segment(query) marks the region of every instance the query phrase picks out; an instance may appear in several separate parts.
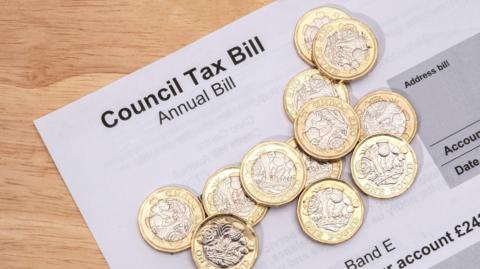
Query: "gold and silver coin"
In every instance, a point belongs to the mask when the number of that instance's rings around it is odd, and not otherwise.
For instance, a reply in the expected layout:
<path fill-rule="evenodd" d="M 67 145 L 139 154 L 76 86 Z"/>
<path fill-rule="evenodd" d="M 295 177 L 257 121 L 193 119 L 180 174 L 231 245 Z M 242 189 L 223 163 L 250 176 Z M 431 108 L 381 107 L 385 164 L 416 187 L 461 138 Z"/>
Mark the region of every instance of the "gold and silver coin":
<path fill-rule="evenodd" d="M 324 161 L 316 160 L 311 157 L 302 150 L 297 144 L 294 138 L 292 138 L 287 141 L 287 143 L 298 151 L 302 157 L 305 163 L 307 171 L 307 175 L 306 186 L 307 187 L 317 181 L 328 178 L 340 178 L 342 171 L 342 159 L 336 160 Z"/>
<path fill-rule="evenodd" d="M 197 268 L 202 269 L 226 268 L 231 269 L 248 269 L 253 267 L 256 261 L 259 251 L 259 243 L 253 228 L 242 219 L 234 215 L 226 214 L 219 214 L 208 217 L 205 221 L 200 224 L 195 232 L 191 245 L 192 256 Z"/>
<path fill-rule="evenodd" d="M 417 162 L 415 153 L 408 142 L 396 136 L 379 134 L 368 137 L 357 145 L 353 153 L 350 166 L 352 176 L 356 184 L 364 193 L 377 198 L 390 198 L 398 196 L 405 192 L 413 183 L 415 179 L 417 171 Z"/>
<path fill-rule="evenodd" d="M 389 134 L 401 137 L 408 142 L 412 140 L 416 133 L 417 127 L 417 122 L 416 113 L 413 107 L 408 100 L 399 94 L 391 91 L 382 91 L 373 92 L 363 97 L 357 104 L 355 108 L 361 122 L 360 135 L 361 140 L 368 136 L 376 134 Z"/>
<path fill-rule="evenodd" d="M 362 199 L 356 190 L 342 181 L 335 179 L 326 179 L 314 183 L 306 189 L 301 195 L 298 201 L 297 210 L 297 217 L 303 231 L 314 240 L 322 243 L 331 244 L 337 244 L 345 241 L 351 238 L 359 229 L 363 223 L 364 215 L 364 208 Z"/>
<path fill-rule="evenodd" d="M 294 124 L 294 128 L 295 138 L 300 147 L 309 155 L 317 159 L 326 160 L 339 159 L 352 151 L 358 140 L 359 136 L 359 119 L 352 107 L 347 103 L 339 98 L 329 97 L 319 97 L 308 102 L 302 107 Z"/>
<path fill-rule="evenodd" d="M 356 20 L 350 19 L 339 19 L 330 22 L 322 26 L 319 30 L 313 43 L 313 58 L 317 66 L 321 72 L 334 79 L 343 81 L 347 81 L 359 78 L 365 75 L 372 69 L 375 64 L 377 59 L 378 49 L 376 38 L 372 30 L 366 25 Z"/>
<path fill-rule="evenodd" d="M 255 225 L 263 219 L 267 212 L 268 208 L 256 203 L 248 197 L 246 195 L 241 185 L 240 178 L 240 167 L 226 167 L 219 170 L 209 177 L 204 187 L 202 197 L 202 201 L 205 210 L 208 216 L 223 213 L 233 214 L 240 217 L 250 224 Z"/>
<path fill-rule="evenodd" d="M 306 182 L 306 168 L 302 158 L 296 150 L 287 144 L 282 142 L 274 142 L 273 141 L 259 144 L 250 150 L 244 157 L 241 164 L 240 173 L 240 177 L 243 188 L 249 197 L 259 204 L 267 206 L 278 206 L 283 205 L 292 201 L 300 194 L 304 187 Z"/>
<path fill-rule="evenodd" d="M 324 96 L 329 97 L 337 97 L 349 103 L 349 95 L 347 87 L 341 82 L 335 82 L 324 76 L 316 69 L 309 69 L 304 71 L 303 71 L 292 78 L 287 85 L 284 95 L 284 108 L 289 119 L 293 122 L 297 116 L 300 109 L 305 103 L 315 98 Z"/>
<path fill-rule="evenodd" d="M 349 15 L 343 11 L 332 7 L 320 7 L 310 11 L 303 15 L 297 23 L 294 38 L 295 46 L 298 53 L 302 59 L 310 65 L 314 65 L 314 62 L 312 58 L 312 52 L 313 42 L 316 35 L 319 29 L 324 25 L 333 20 L 344 18 L 349 18 Z"/>
<path fill-rule="evenodd" d="M 201 203 L 193 193 L 183 188 L 173 187 L 163 187 L 156 190 L 147 197 L 141 206 L 138 216 L 138 223 L 140 231 L 144 239 L 149 245 L 158 250 L 163 252 L 174 253 L 182 251 L 189 248 L 193 234 L 197 226 L 204 220 L 205 216 Z"/>

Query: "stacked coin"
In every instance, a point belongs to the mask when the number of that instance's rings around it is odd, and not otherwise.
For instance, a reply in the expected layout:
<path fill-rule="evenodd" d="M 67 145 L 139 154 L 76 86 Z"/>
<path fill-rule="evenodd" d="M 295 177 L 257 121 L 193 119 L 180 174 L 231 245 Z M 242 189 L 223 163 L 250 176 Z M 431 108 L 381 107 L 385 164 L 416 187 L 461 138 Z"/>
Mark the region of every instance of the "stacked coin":
<path fill-rule="evenodd" d="M 328 244 L 338 244 L 351 238 L 362 226 L 365 212 L 362 198 L 355 188 L 341 179 L 344 157 L 353 152 L 350 164 L 351 175 L 358 188 L 368 195 L 382 199 L 395 197 L 406 191 L 414 182 L 417 166 L 415 154 L 409 143 L 416 133 L 417 124 L 415 111 L 409 102 L 399 94 L 387 90 L 375 91 L 362 98 L 355 107 L 350 106 L 349 93 L 345 82 L 365 76 L 373 67 L 377 58 L 377 43 L 374 33 L 364 24 L 350 17 L 347 12 L 331 7 L 320 7 L 305 14 L 298 22 L 294 36 L 295 46 L 300 57 L 315 68 L 302 71 L 290 80 L 286 86 L 284 97 L 284 109 L 294 128 L 293 137 L 287 141 L 266 141 L 255 146 L 245 154 L 239 166 L 227 166 L 213 173 L 206 181 L 200 198 L 190 191 L 181 187 L 163 187 L 151 194 L 142 204 L 138 217 L 139 230 L 146 242 L 159 251 L 174 253 L 190 248 L 195 265 L 199 268 L 252 268 L 259 253 L 259 240 L 256 236 L 254 228 L 265 216 L 269 207 L 280 207 L 297 199 L 297 218 L 303 231 L 315 241 Z"/>
<path fill-rule="evenodd" d="M 351 175 L 358 188 L 368 195 L 379 198 L 390 198 L 400 195 L 412 185 L 415 178 L 417 165 L 414 151 L 409 144 L 416 132 L 416 114 L 410 103 L 399 94 L 386 90 L 373 92 L 362 98 L 354 108 L 350 105 L 348 90 L 344 82 L 360 78 L 371 71 L 377 59 L 378 47 L 374 33 L 370 28 L 361 22 L 352 18 L 347 12 L 331 7 L 320 7 L 308 12 L 298 21 L 294 38 L 296 50 L 303 60 L 317 68 L 303 71 L 290 80 L 285 90 L 284 99 L 284 108 L 288 117 L 294 124 L 294 132 L 296 143 L 307 158 L 306 162 L 315 162 L 332 167 L 332 163 L 342 163 L 341 159 L 353 151 L 350 164 Z M 349 239 L 358 231 L 363 222 L 364 212 L 362 199 L 355 188 L 340 179 L 340 173 L 332 173 L 327 178 L 316 176 L 318 180 L 311 180 L 299 199 L 297 207 L 297 218 L 304 232 L 315 241 L 330 244 L 336 244 Z M 312 177 L 307 170 L 307 178 Z"/>

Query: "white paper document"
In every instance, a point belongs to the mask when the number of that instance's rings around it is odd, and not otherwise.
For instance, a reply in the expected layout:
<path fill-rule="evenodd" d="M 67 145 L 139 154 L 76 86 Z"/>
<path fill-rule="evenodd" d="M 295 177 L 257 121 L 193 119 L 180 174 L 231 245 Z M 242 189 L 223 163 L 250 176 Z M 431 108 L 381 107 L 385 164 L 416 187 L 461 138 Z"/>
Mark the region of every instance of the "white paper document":
<path fill-rule="evenodd" d="M 378 200 L 362 194 L 366 210 L 365 222 L 357 234 L 349 241 L 333 246 L 316 243 L 305 235 L 297 222 L 295 202 L 283 207 L 270 209 L 263 221 L 255 227 L 261 248 L 255 268 L 303 268 L 307 269 L 330 268 L 356 269 L 361 268 L 480 268 L 480 85 L 480 34 L 480 1 L 379 1 L 343 1 L 285 0 L 273 3 L 209 35 L 186 47 L 35 121 L 36 126 L 59 171 L 108 263 L 113 268 L 194 268 L 190 252 L 186 251 L 172 255 L 156 251 L 143 241 L 137 226 L 137 212 L 145 197 L 157 188 L 168 185 L 186 185 L 200 195 L 207 177 L 223 166 L 237 164 L 251 147 L 265 140 L 285 140 L 293 135 L 293 127 L 283 110 L 283 93 L 289 79 L 308 67 L 296 53 L 293 42 L 294 31 L 297 20 L 310 9 L 327 4 L 344 9 L 373 28 L 379 43 L 379 59 L 372 72 L 365 77 L 348 84 L 352 104 L 368 92 L 388 87 L 405 95 L 416 108 L 419 119 L 419 131 L 412 143 L 419 162 L 418 176 L 410 190 L 400 197 L 389 200 Z M 344 163 L 343 179 L 351 183 L 348 163 Z"/>

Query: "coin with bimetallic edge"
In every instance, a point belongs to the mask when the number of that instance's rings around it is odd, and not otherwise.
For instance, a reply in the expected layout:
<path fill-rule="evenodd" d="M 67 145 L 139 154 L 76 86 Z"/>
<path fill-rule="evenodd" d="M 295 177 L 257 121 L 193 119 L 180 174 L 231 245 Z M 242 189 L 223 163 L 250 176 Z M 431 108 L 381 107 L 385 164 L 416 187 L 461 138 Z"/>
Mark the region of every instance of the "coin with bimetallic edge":
<path fill-rule="evenodd" d="M 320 7 L 309 11 L 302 16 L 297 23 L 295 31 L 294 40 L 295 45 L 297 52 L 302 59 L 309 64 L 313 66 L 315 64 L 312 58 L 312 52 L 313 42 L 316 35 L 318 31 L 322 26 L 331 21 L 342 18 L 350 18 L 350 16 L 345 12 L 336 8 L 330 7 Z"/>
<path fill-rule="evenodd" d="M 354 188 L 342 181 L 335 179 L 326 179 L 314 183 L 307 188 L 301 195 L 298 201 L 297 208 L 297 218 L 302 229 L 309 237 L 316 241 L 327 244 L 337 244 L 346 241 L 356 234 L 363 223 L 364 217 L 364 207 L 363 202 L 359 194 Z"/>
<path fill-rule="evenodd" d="M 240 178 L 240 167 L 225 167 L 220 169 L 210 176 L 205 184 L 202 196 L 202 201 L 205 210 L 208 216 L 222 213 L 226 213 L 236 215 L 240 217 L 253 226 L 259 223 L 264 218 L 269 208 L 258 204 L 247 196 L 246 195 L 241 185 Z"/>
<path fill-rule="evenodd" d="M 297 116 L 300 109 L 305 103 L 315 98 L 324 96 L 325 97 L 337 97 L 349 103 L 349 95 L 348 90 L 344 83 L 333 81 L 323 75 L 316 69 L 309 69 L 301 72 L 293 77 L 288 83 L 284 93 L 284 105 L 285 111 L 289 119 L 293 122 Z"/>
<path fill-rule="evenodd" d="M 320 97 L 307 102 L 301 109 L 294 123 L 294 132 L 296 141 L 301 148 L 309 155 L 317 159 L 324 160 L 329 160 L 338 159 L 346 155 L 352 151 L 358 140 L 359 136 L 359 120 L 357 115 L 351 106 L 341 99 L 332 97 Z"/>
<path fill-rule="evenodd" d="M 416 133 L 417 129 L 417 118 L 415 110 L 408 100 L 399 94 L 388 90 L 381 90 L 372 92 L 361 98 L 355 108 L 361 122 L 360 135 L 360 140 L 366 139 L 365 137 L 376 134 L 389 134 L 401 137 L 408 142 L 412 140 Z"/>
<path fill-rule="evenodd" d="M 417 171 L 417 162 L 415 153 L 410 144 L 401 138 L 391 135 L 380 134 L 369 136 L 358 144 L 353 153 L 350 166 L 352 176 L 357 186 L 365 193 L 371 196 L 384 199 L 396 197 L 408 190 L 413 183 L 415 179 Z"/>
<path fill-rule="evenodd" d="M 353 19 L 340 19 L 327 23 L 318 31 L 313 44 L 313 58 L 316 65 L 322 73 L 336 80 L 345 81 L 353 80 L 361 77 L 370 72 L 376 62 L 378 53 L 378 45 L 375 35 L 371 29 L 363 23 Z"/>
<path fill-rule="evenodd" d="M 188 249 L 190 246 L 191 240 L 196 227 L 204 220 L 205 216 L 201 203 L 191 191 L 178 187 L 169 186 L 157 189 L 146 198 L 140 208 L 137 221 L 142 236 L 147 243 L 152 247 L 162 252 L 173 253 L 179 252 Z"/>
<path fill-rule="evenodd" d="M 257 145 L 250 150 L 244 157 L 241 163 L 240 172 L 240 177 L 242 185 L 247 195 L 259 204 L 267 206 L 280 206 L 292 201 L 300 194 L 304 187 L 306 182 L 306 168 L 301 155 L 293 148 L 284 142 L 269 141 Z"/>
<path fill-rule="evenodd" d="M 307 173 L 306 187 L 320 180 L 328 178 L 340 178 L 342 172 L 343 166 L 343 162 L 341 159 L 337 160 L 332 160 L 326 161 L 317 160 L 311 157 L 302 150 L 297 144 L 293 137 L 286 142 L 291 146 L 297 150 L 301 155 L 306 165 Z"/>
<path fill-rule="evenodd" d="M 191 252 L 195 265 L 200 269 L 226 268 L 231 269 L 248 269 L 253 267 L 258 256 L 259 250 L 259 241 L 252 226 L 248 224 L 242 219 L 234 215 L 228 214 L 217 214 L 209 217 L 202 222 L 195 231 L 191 244 Z"/>

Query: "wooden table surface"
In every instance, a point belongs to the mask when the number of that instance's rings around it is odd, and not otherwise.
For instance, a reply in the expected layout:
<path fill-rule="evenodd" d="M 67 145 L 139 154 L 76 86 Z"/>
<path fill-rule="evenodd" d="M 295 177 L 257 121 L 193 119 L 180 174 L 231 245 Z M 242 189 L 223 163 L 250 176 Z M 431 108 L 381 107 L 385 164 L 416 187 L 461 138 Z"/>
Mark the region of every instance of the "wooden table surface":
<path fill-rule="evenodd" d="M 52 0 L 8 1 L 1 2 L 0 15 L 0 249 L 0 268 L 105 268 L 107 265 L 39 136 L 32 121 L 89 93 L 200 38 L 226 24 L 267 4 L 271 0 L 198 0 L 194 1 L 180 0 L 160 1 L 146 0 L 126 1 L 94 0 Z"/>

